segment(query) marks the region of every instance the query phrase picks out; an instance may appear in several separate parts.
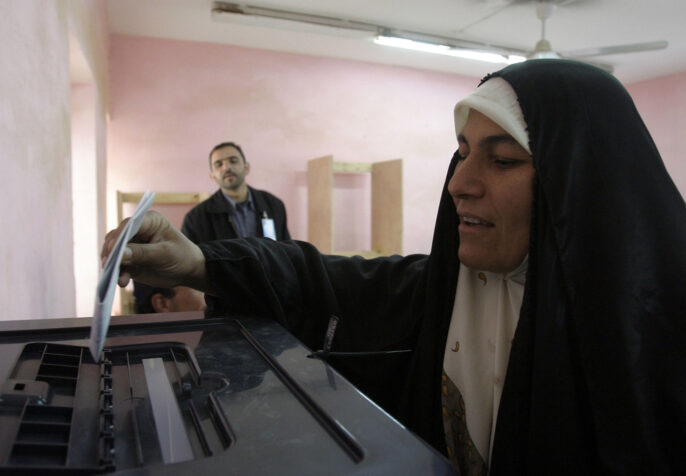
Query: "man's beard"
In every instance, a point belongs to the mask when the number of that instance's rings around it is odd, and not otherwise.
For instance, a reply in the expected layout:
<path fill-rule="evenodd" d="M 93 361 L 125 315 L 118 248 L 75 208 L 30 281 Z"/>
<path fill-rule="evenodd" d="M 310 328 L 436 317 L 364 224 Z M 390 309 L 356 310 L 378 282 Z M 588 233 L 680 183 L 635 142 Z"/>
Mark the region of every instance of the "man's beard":
<path fill-rule="evenodd" d="M 225 184 L 224 188 L 231 190 L 236 190 L 241 187 L 245 180 L 245 177 L 240 175 L 234 175 L 235 178 L 233 182 L 226 180 L 229 178 L 228 177 L 224 179 L 224 184 Z"/>

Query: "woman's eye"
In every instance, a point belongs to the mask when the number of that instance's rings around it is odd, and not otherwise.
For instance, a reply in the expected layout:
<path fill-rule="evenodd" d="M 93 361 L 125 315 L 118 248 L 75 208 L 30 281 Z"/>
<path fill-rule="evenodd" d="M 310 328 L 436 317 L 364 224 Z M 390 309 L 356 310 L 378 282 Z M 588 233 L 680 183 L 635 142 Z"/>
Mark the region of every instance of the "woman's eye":
<path fill-rule="evenodd" d="M 506 158 L 498 157 L 494 157 L 493 162 L 500 168 L 510 168 L 517 165 L 517 164 L 521 162 L 518 160 Z"/>

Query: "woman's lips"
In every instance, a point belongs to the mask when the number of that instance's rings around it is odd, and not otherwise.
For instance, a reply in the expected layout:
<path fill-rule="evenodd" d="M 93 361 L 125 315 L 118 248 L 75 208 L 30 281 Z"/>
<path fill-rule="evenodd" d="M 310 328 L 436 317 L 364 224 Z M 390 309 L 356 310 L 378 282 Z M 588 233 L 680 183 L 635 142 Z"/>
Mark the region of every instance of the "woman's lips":
<path fill-rule="evenodd" d="M 483 218 L 473 214 L 463 213 L 458 213 L 458 217 L 461 223 L 465 223 L 471 225 L 494 226 L 492 223 Z"/>
<path fill-rule="evenodd" d="M 480 231 L 490 228 L 494 227 L 494 224 L 476 216 L 472 215 L 459 215 L 459 226 L 458 230 L 461 232 Z"/>

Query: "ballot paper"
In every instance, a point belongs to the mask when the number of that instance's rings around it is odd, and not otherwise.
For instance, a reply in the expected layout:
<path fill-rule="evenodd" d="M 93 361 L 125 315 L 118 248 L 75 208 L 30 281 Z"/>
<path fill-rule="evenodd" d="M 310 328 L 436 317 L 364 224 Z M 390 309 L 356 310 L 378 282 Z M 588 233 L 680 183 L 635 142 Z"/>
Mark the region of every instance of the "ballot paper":
<path fill-rule="evenodd" d="M 155 194 L 146 191 L 141 199 L 134 212 L 119 236 L 105 264 L 97 285 L 94 315 L 91 327 L 89 348 L 94 360 L 99 362 L 108 330 L 111 314 L 112 306 L 120 271 L 120 265 L 126 244 L 134 237 L 140 227 L 143 217 L 154 201 Z"/>

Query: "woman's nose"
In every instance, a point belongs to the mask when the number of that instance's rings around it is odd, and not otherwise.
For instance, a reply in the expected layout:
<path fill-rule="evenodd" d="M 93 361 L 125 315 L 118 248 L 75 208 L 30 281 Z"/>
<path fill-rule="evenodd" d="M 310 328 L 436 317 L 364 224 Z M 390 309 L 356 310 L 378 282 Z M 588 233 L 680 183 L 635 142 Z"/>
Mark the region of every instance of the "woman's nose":
<path fill-rule="evenodd" d="M 453 198 L 457 198 L 473 196 L 480 196 L 484 193 L 484 188 L 476 158 L 472 157 L 467 157 L 459 162 L 456 166 L 448 185 L 448 191 Z"/>

